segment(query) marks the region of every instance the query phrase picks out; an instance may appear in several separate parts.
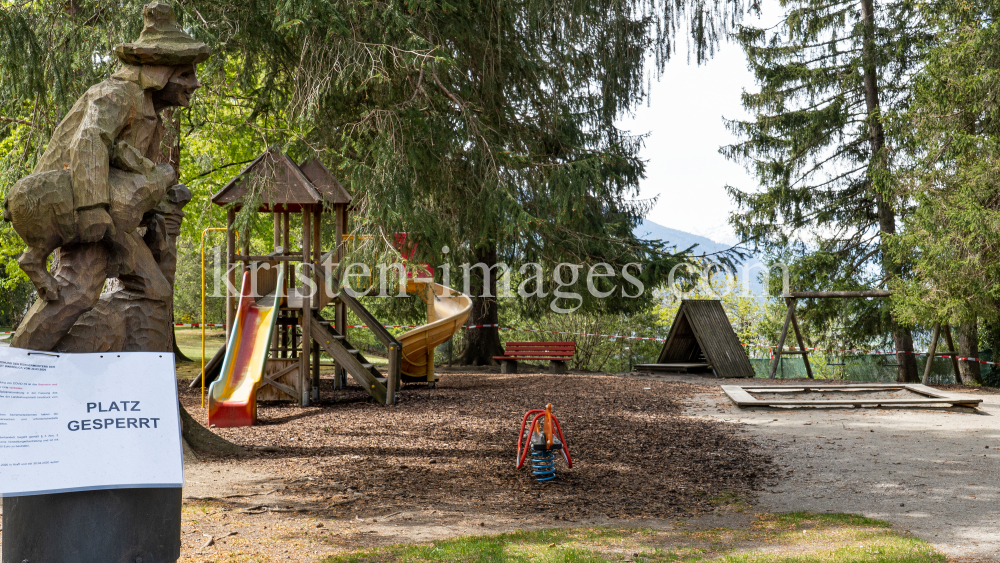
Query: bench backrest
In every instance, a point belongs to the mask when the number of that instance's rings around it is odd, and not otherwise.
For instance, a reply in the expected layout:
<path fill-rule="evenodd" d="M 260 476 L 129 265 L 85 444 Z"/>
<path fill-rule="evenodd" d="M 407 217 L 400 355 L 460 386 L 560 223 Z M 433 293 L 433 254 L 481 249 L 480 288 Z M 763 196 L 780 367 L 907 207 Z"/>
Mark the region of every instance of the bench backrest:
<path fill-rule="evenodd" d="M 509 342 L 506 344 L 505 355 L 512 357 L 522 356 L 545 357 L 571 357 L 575 354 L 576 342 Z"/>

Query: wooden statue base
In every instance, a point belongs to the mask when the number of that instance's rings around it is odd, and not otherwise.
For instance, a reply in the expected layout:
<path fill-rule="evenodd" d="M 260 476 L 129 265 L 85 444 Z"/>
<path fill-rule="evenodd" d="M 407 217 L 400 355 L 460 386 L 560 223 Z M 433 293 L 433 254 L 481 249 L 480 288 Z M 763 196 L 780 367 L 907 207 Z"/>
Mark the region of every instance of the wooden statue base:
<path fill-rule="evenodd" d="M 182 488 L 136 488 L 77 492 L 3 498 L 3 530 L 2 563 L 95 563 L 175 563 L 180 557 Z"/>

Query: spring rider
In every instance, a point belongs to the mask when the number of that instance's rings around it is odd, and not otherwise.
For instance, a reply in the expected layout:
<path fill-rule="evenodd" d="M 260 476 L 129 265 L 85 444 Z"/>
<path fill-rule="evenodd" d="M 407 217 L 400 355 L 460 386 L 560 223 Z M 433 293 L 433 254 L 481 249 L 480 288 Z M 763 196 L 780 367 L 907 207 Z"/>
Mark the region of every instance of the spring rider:
<path fill-rule="evenodd" d="M 520 429 L 516 460 L 518 470 L 523 466 L 530 448 L 532 462 L 531 466 L 532 474 L 537 481 L 544 482 L 555 479 L 554 458 L 554 450 L 561 451 L 568 467 L 572 468 L 572 459 L 558 419 L 552 414 L 552 404 L 547 404 L 545 409 L 532 409 L 525 414 Z M 530 424 L 527 424 L 528 418 L 534 415 Z M 543 423 L 538 425 L 541 418 Z"/>

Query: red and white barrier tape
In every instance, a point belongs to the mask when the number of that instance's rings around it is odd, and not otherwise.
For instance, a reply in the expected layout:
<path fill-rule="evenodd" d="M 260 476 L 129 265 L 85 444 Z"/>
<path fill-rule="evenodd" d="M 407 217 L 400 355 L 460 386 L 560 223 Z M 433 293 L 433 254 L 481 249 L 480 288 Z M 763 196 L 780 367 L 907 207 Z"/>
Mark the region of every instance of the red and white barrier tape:
<path fill-rule="evenodd" d="M 926 356 L 928 352 L 906 351 L 863 350 L 847 349 L 825 349 L 814 347 L 807 347 L 804 349 L 808 351 L 825 352 L 840 352 L 841 354 L 866 355 L 887 355 L 910 354 L 917 356 Z M 942 359 L 955 359 L 959 361 L 977 362 L 981 364 L 992 365 L 1000 365 L 1000 362 L 982 360 L 978 358 L 953 355 L 946 355 L 936 353 L 935 356 Z M 771 346 L 742 344 L 746 346 L 761 348 L 767 348 L 773 351 L 777 347 Z M 794 351 L 801 349 L 793 346 L 788 346 L 783 349 Z"/>
<path fill-rule="evenodd" d="M 484 324 L 482 325 L 475 325 L 463 326 L 464 329 L 487 328 L 496 328 L 507 331 L 531 332 L 543 334 L 571 335 L 576 336 L 593 337 L 597 337 L 613 339 L 636 340 L 661 341 L 667 340 L 663 338 L 631 336 L 614 335 L 581 333 L 565 331 L 557 331 L 533 329 L 502 327 L 497 324 Z M 418 325 L 382 325 L 386 328 L 418 328 Z M 367 325 L 347 325 L 347 328 L 367 328 Z"/>
<path fill-rule="evenodd" d="M 489 328 L 496 328 L 500 330 L 574 336 L 607 338 L 613 340 L 631 340 L 665 342 L 665 338 L 601 334 L 519 328 L 502 327 L 498 324 L 481 324 L 461 327 L 466 329 Z M 826 349 L 815 347 L 806 347 L 806 351 L 823 352 L 837 352 L 843 354 L 866 355 L 895 355 L 899 353 L 918 355 L 926 355 L 926 352 L 907 351 L 900 352 L 879 350 L 844 349 Z M 959 361 L 977 362 L 981 364 L 992 365 L 1000 365 L 1000 362 L 988 361 L 970 357 L 946 355 L 937 355 L 938 358 L 945 359 L 955 358 Z M 382 325 L 386 328 L 408 329 L 417 328 L 421 325 Z M 776 346 L 748 344 L 744 343 L 743 347 L 766 348 L 773 352 Z M 186 327 L 201 328 L 199 323 L 175 323 L 175 327 Z M 205 327 L 224 328 L 226 324 L 205 323 Z M 347 328 L 367 328 L 367 325 L 347 325 Z M 785 350 L 799 350 L 793 346 L 786 346 Z M 0 335 L 12 334 L 12 332 L 0 332 Z"/>
<path fill-rule="evenodd" d="M 463 327 L 467 329 L 474 328 L 497 328 L 501 330 L 539 333 L 544 334 L 553 334 L 628 340 L 639 340 L 665 342 L 666 338 L 631 336 L 598 334 L 519 328 L 502 327 L 497 324 L 485 324 L 483 325 L 471 325 Z M 861 355 L 883 355 L 896 354 L 895 351 L 842 349 L 825 349 L 813 347 L 805 350 L 823 352 L 837 352 Z M 972 361 L 990 365 L 1000 365 L 1000 363 L 970 357 L 954 356 L 958 361 Z M 776 347 L 767 345 L 744 344 L 745 347 L 766 348 L 773 351 Z M 387 328 L 417 328 L 417 325 L 383 325 Z M 918 355 L 926 355 L 926 352 L 907 351 L 902 353 Z M 367 328 L 367 325 L 348 325 L 348 328 Z M 951 359 L 952 355 L 938 355 L 937 357 L 944 359 Z M 787 346 L 786 350 L 797 350 L 797 347 Z"/>

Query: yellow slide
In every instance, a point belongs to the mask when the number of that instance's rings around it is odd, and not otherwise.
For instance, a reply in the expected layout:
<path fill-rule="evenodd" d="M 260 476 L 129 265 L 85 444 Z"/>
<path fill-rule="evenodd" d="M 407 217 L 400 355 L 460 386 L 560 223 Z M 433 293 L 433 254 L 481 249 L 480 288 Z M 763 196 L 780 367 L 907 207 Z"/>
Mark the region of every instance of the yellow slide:
<path fill-rule="evenodd" d="M 472 302 L 469 296 L 451 289 L 425 278 L 407 281 L 407 292 L 415 291 L 427 306 L 428 323 L 406 332 L 396 339 L 402 344 L 401 374 L 410 381 L 424 380 L 431 384 L 436 380 L 434 372 L 434 348 L 447 341 L 466 324 L 471 311 Z"/>
<path fill-rule="evenodd" d="M 209 422 L 211 426 L 222 427 L 251 426 L 257 421 L 257 393 L 267 360 L 272 336 L 282 300 L 277 294 L 282 285 L 283 277 L 279 268 L 272 268 L 265 279 L 258 279 L 258 288 L 251 281 L 251 271 L 245 272 L 234 326 L 230 336 L 219 378 L 210 385 L 209 392 Z M 258 298 L 253 295 L 253 289 L 266 294 Z"/>

